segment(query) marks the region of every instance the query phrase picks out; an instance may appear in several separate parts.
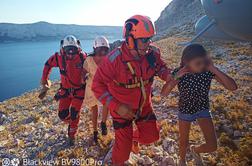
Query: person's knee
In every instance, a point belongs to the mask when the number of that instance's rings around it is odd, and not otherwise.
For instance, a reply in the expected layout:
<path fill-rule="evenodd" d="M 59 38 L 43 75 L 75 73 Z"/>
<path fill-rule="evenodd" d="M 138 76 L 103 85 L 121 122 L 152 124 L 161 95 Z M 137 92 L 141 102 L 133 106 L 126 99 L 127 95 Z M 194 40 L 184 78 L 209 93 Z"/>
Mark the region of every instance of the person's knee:
<path fill-rule="evenodd" d="M 76 120 L 78 117 L 78 113 L 80 112 L 73 107 L 71 107 L 70 111 L 71 109 L 71 116 L 70 114 L 71 120 L 75 121 L 73 120 Z"/>
<path fill-rule="evenodd" d="M 59 110 L 58 115 L 61 120 L 65 120 L 69 115 L 69 109 L 65 109 L 60 111 Z"/>

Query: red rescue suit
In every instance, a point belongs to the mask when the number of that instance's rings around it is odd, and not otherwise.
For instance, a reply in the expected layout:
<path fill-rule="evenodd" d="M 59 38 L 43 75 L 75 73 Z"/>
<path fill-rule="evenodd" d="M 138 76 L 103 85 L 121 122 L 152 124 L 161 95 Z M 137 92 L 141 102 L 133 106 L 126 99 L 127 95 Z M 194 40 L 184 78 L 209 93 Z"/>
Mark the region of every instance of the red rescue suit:
<path fill-rule="evenodd" d="M 121 47 L 114 50 L 110 53 L 99 67 L 93 81 L 92 90 L 97 98 L 102 104 L 107 105 L 113 119 L 113 123 L 115 130 L 115 143 L 113 147 L 112 157 L 112 161 L 114 164 L 123 162 L 128 160 L 132 145 L 132 140 L 134 139 L 142 144 L 149 144 L 159 139 L 159 131 L 156 124 L 156 118 L 152 108 L 151 95 L 151 87 L 153 82 L 154 76 L 158 76 L 165 81 L 170 75 L 170 71 L 160 57 L 160 53 L 158 48 L 151 46 L 147 55 L 143 56 L 135 56 L 131 55 L 125 43 L 123 43 Z M 137 126 L 137 132 L 133 132 L 132 122 L 119 116 L 116 112 L 117 109 L 121 103 L 129 105 L 135 113 L 139 115 L 135 122 Z"/>
<path fill-rule="evenodd" d="M 61 86 L 56 95 L 54 99 L 59 100 L 59 110 L 58 115 L 61 120 L 69 124 L 68 133 L 69 137 L 75 138 L 74 137 L 77 132 L 79 120 L 79 114 L 84 97 L 85 90 L 85 86 L 83 78 L 87 74 L 83 69 L 83 64 L 86 57 L 85 53 L 80 52 L 71 59 L 68 59 L 67 55 L 56 53 L 49 58 L 46 62 L 43 70 L 42 81 L 48 80 L 52 67 L 58 67 L 60 71 L 61 82 Z"/>

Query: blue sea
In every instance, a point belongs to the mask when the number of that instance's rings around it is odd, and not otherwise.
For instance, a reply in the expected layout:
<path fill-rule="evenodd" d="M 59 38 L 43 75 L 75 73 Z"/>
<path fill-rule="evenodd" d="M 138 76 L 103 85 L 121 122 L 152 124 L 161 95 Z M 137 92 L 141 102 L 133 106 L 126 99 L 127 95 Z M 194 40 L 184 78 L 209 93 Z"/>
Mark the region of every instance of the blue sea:
<path fill-rule="evenodd" d="M 23 93 L 39 87 L 40 85 L 40 81 L 44 64 L 47 59 L 57 51 L 59 51 L 59 41 L 48 41 L 46 42 L 28 42 L 6 43 L 0 44 L 0 101 L 2 101 L 12 97 L 21 95 Z M 85 40 L 81 41 L 82 45 L 82 49 L 86 52 L 91 52 L 92 48 L 93 40 Z M 59 74 L 58 69 L 54 68 L 49 79 L 53 80 L 59 79 Z"/>

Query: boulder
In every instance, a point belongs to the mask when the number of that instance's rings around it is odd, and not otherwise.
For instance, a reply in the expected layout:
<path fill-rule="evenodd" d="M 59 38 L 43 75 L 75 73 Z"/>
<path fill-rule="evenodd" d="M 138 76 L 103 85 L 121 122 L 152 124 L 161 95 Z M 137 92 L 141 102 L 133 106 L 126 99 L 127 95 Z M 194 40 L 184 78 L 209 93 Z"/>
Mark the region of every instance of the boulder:
<path fill-rule="evenodd" d="M 143 160 L 143 165 L 151 165 L 154 161 L 149 157 L 145 155 L 142 157 L 144 161 Z"/>
<path fill-rule="evenodd" d="M 21 124 L 28 124 L 34 121 L 34 117 L 29 117 L 27 118 L 23 120 L 22 120 Z"/>
<path fill-rule="evenodd" d="M 165 157 L 164 157 L 161 163 L 161 166 L 165 166 L 169 165 L 174 166 L 176 165 L 176 163 L 175 159 L 171 156 L 167 156 Z"/>
<path fill-rule="evenodd" d="M 5 113 L 0 111 L 0 125 L 4 125 L 12 122 L 12 119 L 8 117 Z"/>
<path fill-rule="evenodd" d="M 235 130 L 233 134 L 234 134 L 234 137 L 241 137 L 242 135 L 242 134 L 239 130 Z"/>
<path fill-rule="evenodd" d="M 167 137 L 168 138 L 163 139 L 162 144 L 162 145 L 165 150 L 170 149 L 170 151 L 172 151 L 171 148 L 172 150 L 171 146 L 172 147 L 175 145 L 176 141 Z"/>
<path fill-rule="evenodd" d="M 223 125 L 222 128 L 228 135 L 233 135 L 233 131 L 234 132 L 231 125 Z"/>

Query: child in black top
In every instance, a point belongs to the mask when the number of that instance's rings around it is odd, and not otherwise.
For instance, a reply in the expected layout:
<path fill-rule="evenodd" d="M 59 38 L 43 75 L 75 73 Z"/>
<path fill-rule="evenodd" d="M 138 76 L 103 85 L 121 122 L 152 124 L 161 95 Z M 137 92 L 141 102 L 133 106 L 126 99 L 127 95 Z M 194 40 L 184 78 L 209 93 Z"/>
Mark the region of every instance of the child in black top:
<path fill-rule="evenodd" d="M 206 141 L 207 142 L 203 144 L 198 146 L 191 146 L 191 151 L 195 159 L 197 165 L 203 165 L 201 158 L 199 154 L 204 153 L 215 151 L 217 147 L 217 143 L 214 126 L 211 118 L 211 114 L 209 108 L 209 97 L 208 97 L 211 81 L 213 79 L 215 79 L 223 85 L 226 89 L 231 90 L 236 90 L 237 86 L 234 80 L 221 71 L 216 67 L 214 65 L 211 60 L 208 56 L 206 51 L 201 45 L 197 44 L 191 44 L 184 49 L 182 55 L 181 62 L 181 66 L 173 71 L 173 80 L 165 84 L 162 90 L 162 95 L 168 95 L 175 86 L 178 85 L 179 95 L 179 132 L 180 136 L 179 141 L 180 161 L 180 165 L 186 165 L 185 154 L 186 156 L 186 151 L 189 141 L 189 134 L 191 122 L 197 120 L 198 123 L 202 131 Z"/>

